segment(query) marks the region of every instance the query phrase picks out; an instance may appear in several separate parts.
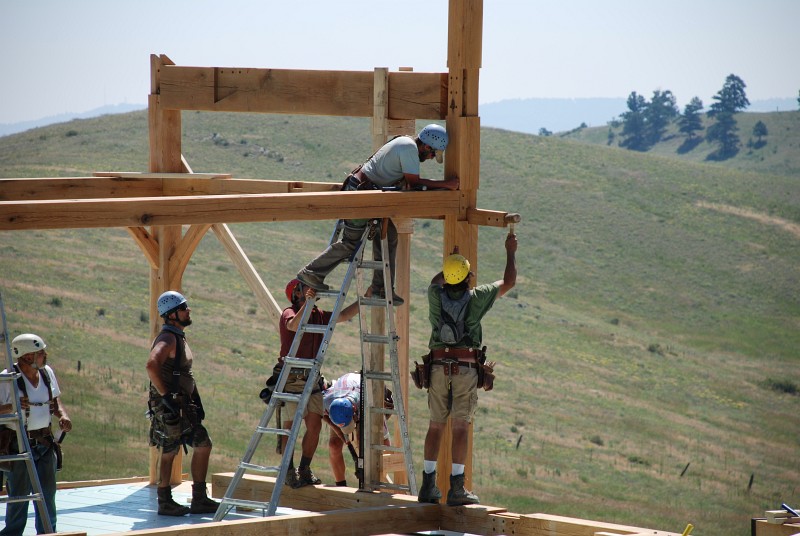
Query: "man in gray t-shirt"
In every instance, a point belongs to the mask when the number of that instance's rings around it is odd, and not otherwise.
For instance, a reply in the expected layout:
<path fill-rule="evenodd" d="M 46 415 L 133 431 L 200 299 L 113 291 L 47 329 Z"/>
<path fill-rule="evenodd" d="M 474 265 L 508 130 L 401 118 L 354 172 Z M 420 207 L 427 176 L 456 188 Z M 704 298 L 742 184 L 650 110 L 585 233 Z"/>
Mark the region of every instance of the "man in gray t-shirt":
<path fill-rule="evenodd" d="M 347 177 L 343 190 L 348 191 L 378 189 L 397 186 L 413 189 L 425 189 L 430 188 L 458 190 L 460 180 L 456 177 L 440 180 L 420 178 L 420 163 L 434 158 L 441 164 L 449 139 L 446 131 L 441 125 L 431 124 L 423 128 L 416 137 L 398 136 L 384 145 L 362 165 L 357 168 Z M 302 283 L 317 290 L 329 290 L 324 281 L 325 277 L 340 263 L 354 253 L 368 220 L 353 220 L 344 220 L 344 227 L 339 241 L 331 245 L 311 262 L 298 272 L 297 277 Z M 389 220 L 388 239 L 392 283 L 394 287 L 395 256 L 397 244 L 397 229 Z M 383 277 L 379 271 L 374 272 L 371 289 L 373 296 L 385 297 Z M 373 242 L 373 259 L 382 260 L 380 237 L 376 236 Z M 402 305 L 405 301 L 392 290 L 391 300 L 395 306 Z"/>

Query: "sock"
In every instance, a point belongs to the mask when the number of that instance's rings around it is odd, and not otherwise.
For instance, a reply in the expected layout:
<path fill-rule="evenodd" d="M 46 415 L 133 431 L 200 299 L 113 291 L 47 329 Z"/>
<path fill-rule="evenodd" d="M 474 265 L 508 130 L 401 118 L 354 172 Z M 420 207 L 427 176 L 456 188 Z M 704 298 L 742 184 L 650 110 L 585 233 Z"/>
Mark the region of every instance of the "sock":
<path fill-rule="evenodd" d="M 465 470 L 465 465 L 463 464 L 457 464 L 453 463 L 452 466 L 452 476 L 456 476 L 464 474 Z"/>
<path fill-rule="evenodd" d="M 335 484 L 336 486 L 341 487 L 346 487 L 347 485 L 346 479 L 341 481 L 337 481 Z"/>
<path fill-rule="evenodd" d="M 307 468 L 310 466 L 312 459 L 311 457 L 302 456 L 300 462 L 299 468 L 302 469 Z"/>
<path fill-rule="evenodd" d="M 437 463 L 436 460 L 431 461 L 429 460 L 424 460 L 424 472 L 429 474 L 435 472 Z"/>

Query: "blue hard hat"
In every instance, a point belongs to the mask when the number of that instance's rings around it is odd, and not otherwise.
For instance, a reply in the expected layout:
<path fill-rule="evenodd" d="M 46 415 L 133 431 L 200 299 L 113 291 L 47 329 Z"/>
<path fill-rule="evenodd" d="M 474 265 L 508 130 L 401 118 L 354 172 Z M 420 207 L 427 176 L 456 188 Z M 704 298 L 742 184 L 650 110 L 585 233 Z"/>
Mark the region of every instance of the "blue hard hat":
<path fill-rule="evenodd" d="M 344 397 L 335 399 L 331 404 L 329 414 L 331 421 L 335 424 L 341 427 L 346 427 L 353 421 L 353 406 L 351 401 L 348 398 Z"/>
<path fill-rule="evenodd" d="M 436 124 L 429 124 L 422 129 L 417 137 L 425 144 L 428 145 L 437 151 L 443 151 L 447 148 L 449 141 L 448 135 L 444 127 Z"/>
<path fill-rule="evenodd" d="M 158 298 L 157 303 L 158 312 L 161 317 L 163 317 L 171 312 L 182 304 L 187 302 L 186 298 L 181 294 L 175 291 L 166 291 Z"/>

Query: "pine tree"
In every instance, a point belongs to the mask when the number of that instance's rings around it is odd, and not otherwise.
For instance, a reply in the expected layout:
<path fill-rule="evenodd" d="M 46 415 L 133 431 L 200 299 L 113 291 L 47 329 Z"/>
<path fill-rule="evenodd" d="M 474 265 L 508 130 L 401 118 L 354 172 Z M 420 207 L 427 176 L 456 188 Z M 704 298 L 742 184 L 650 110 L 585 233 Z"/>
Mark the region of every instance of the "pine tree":
<path fill-rule="evenodd" d="M 679 131 L 687 135 L 689 139 L 693 139 L 695 137 L 695 133 L 703 130 L 702 119 L 700 113 L 703 108 L 703 104 L 700 98 L 695 96 L 691 100 L 685 107 L 683 113 L 678 120 Z"/>

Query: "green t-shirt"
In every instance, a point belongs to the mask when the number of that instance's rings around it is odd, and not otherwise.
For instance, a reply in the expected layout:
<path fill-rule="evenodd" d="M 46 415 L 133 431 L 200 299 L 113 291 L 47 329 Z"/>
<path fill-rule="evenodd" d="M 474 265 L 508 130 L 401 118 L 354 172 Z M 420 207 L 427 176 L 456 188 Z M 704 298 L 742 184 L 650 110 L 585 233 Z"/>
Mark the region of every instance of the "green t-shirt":
<path fill-rule="evenodd" d="M 465 337 L 453 347 L 474 348 L 482 348 L 482 330 L 480 322 L 484 315 L 490 310 L 498 296 L 500 283 L 493 283 L 480 285 L 472 289 L 473 295 L 468 304 L 464 320 Z M 440 294 L 442 286 L 434 284 L 428 287 L 429 317 L 432 329 L 429 345 L 429 349 L 437 349 L 447 347 L 439 338 L 439 322 L 441 314 L 441 298 Z M 456 295 L 450 295 L 452 299 L 457 299 L 464 294 L 460 293 Z"/>

